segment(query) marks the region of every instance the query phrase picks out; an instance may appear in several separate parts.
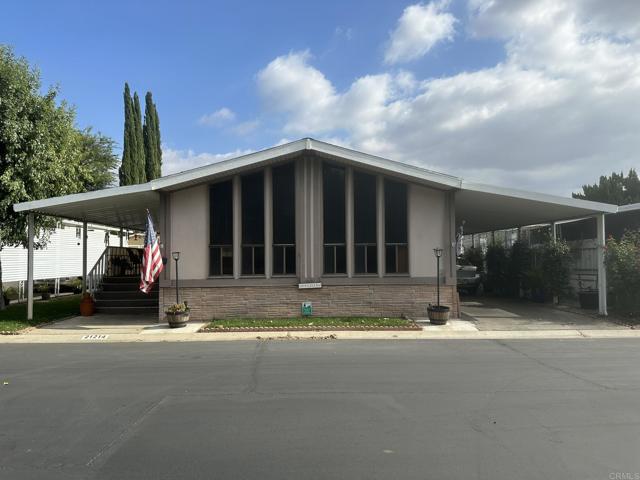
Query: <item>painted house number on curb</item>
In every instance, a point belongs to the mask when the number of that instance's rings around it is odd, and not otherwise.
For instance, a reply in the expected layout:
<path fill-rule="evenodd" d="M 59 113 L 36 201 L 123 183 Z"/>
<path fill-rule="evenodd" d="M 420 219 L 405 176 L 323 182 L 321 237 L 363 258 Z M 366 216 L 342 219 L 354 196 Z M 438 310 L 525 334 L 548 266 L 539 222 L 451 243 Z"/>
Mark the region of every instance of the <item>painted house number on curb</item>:
<path fill-rule="evenodd" d="M 315 282 L 311 283 L 300 283 L 298 286 L 299 289 L 315 289 L 322 288 L 322 283 L 320 282 Z"/>
<path fill-rule="evenodd" d="M 109 335 L 101 334 L 92 334 L 88 335 L 84 335 L 82 338 L 82 340 L 105 340 L 107 339 Z"/>

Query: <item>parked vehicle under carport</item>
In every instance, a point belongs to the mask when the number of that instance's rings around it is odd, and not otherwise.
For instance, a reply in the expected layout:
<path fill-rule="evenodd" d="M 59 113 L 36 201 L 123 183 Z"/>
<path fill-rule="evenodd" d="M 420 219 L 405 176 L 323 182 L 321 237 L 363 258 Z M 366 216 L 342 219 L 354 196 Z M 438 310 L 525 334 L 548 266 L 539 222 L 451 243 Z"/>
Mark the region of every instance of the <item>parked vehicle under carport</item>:
<path fill-rule="evenodd" d="M 478 272 L 476 266 L 470 265 L 457 265 L 457 285 L 458 291 L 468 294 L 473 295 L 477 294 L 479 288 L 482 282 L 481 276 Z"/>

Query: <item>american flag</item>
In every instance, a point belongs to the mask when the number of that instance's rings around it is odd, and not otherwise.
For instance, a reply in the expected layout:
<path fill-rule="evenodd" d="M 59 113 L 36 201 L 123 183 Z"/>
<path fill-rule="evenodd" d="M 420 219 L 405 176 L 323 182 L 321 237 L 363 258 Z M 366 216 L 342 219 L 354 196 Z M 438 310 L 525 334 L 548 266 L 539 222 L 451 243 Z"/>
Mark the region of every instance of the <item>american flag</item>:
<path fill-rule="evenodd" d="M 155 281 L 164 268 L 160 248 L 151 217 L 147 210 L 147 221 L 144 250 L 142 258 L 141 275 L 140 290 L 145 293 L 149 293 Z"/>

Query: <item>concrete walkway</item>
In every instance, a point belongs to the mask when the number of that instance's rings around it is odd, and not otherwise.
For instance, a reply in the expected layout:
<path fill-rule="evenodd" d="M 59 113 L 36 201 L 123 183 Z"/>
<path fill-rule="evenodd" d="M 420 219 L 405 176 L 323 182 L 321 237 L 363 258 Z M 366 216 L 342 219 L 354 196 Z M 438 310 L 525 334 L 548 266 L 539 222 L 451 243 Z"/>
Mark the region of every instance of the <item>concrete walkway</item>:
<path fill-rule="evenodd" d="M 171 329 L 165 324 L 158 324 L 155 317 L 143 317 L 100 315 L 89 317 L 76 317 L 29 330 L 21 335 L 0 336 L 0 343 L 82 343 L 95 342 L 99 343 L 130 342 L 183 342 L 257 340 L 321 340 L 332 339 L 365 340 L 468 339 L 544 339 L 629 338 L 640 337 L 640 331 L 625 327 L 600 319 L 595 319 L 540 306 L 514 305 L 506 310 L 504 302 L 498 306 L 489 302 L 485 304 L 463 302 L 463 320 L 452 319 L 444 326 L 431 325 L 427 319 L 415 319 L 422 327 L 422 331 L 335 331 L 225 332 L 197 333 L 204 323 L 190 322 L 185 328 Z M 548 314 L 539 319 L 541 312 Z"/>
<path fill-rule="evenodd" d="M 629 328 L 614 322 L 604 317 L 598 316 L 596 312 L 584 311 L 579 313 L 570 309 L 514 299 L 484 297 L 476 298 L 462 299 L 461 304 L 462 318 L 472 322 L 479 331 L 532 331 L 555 330 L 624 330 Z"/>

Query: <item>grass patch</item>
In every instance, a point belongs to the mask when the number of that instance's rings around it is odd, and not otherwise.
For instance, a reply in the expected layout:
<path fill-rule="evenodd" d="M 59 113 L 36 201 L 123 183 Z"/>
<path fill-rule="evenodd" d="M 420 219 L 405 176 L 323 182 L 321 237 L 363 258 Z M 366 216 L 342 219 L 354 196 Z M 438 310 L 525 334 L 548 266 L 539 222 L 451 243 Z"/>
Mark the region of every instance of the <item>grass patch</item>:
<path fill-rule="evenodd" d="M 55 298 L 47 301 L 40 301 L 34 302 L 34 318 L 30 321 L 26 321 L 27 311 L 27 303 L 15 304 L 7 306 L 5 310 L 0 311 L 0 332 L 15 332 L 28 327 L 35 326 L 55 320 L 76 315 L 79 315 L 80 294 Z"/>
<path fill-rule="evenodd" d="M 272 328 L 275 329 L 292 328 L 309 329 L 322 328 L 326 329 L 335 328 L 348 328 L 361 329 L 364 327 L 387 328 L 408 328 L 414 326 L 414 322 L 406 319 L 400 318 L 364 317 L 299 317 L 295 318 L 241 318 L 219 319 L 214 320 L 205 327 L 205 330 L 234 329 L 238 328 L 245 329 L 257 328 L 264 329 Z"/>

